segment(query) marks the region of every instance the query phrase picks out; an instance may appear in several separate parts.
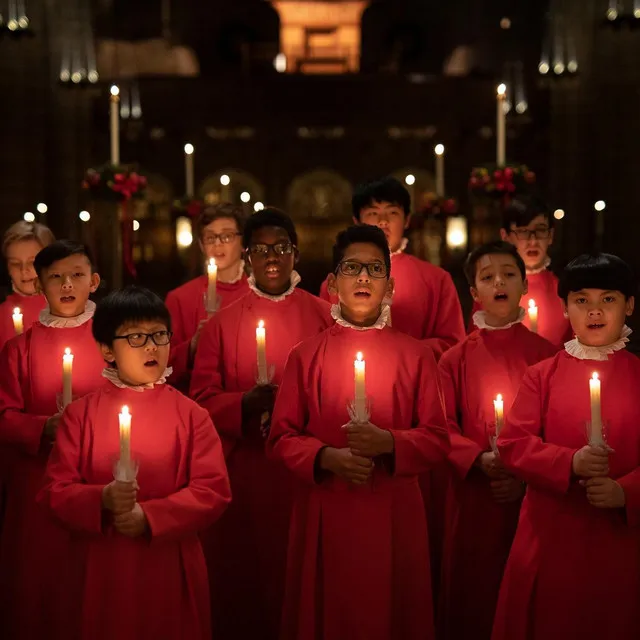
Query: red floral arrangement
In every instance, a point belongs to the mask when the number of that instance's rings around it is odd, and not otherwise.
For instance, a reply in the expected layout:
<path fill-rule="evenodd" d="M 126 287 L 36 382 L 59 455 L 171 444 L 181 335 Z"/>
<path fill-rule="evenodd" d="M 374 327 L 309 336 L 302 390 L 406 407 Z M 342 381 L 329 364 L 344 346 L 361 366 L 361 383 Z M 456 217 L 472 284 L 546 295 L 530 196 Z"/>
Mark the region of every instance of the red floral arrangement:
<path fill-rule="evenodd" d="M 509 164 L 503 167 L 493 164 L 473 168 L 469 181 L 469 190 L 473 196 L 501 199 L 509 199 L 519 192 L 526 190 L 528 186 L 535 183 L 536 175 L 525 165 Z"/>
<path fill-rule="evenodd" d="M 133 198 L 144 198 L 147 182 L 146 177 L 126 167 L 120 166 L 106 165 L 97 169 L 91 168 L 87 170 L 82 183 L 82 188 L 89 191 L 94 199 L 117 201 L 127 201 Z"/>
<path fill-rule="evenodd" d="M 447 216 L 456 214 L 458 210 L 458 203 L 455 198 L 448 196 L 438 196 L 435 192 L 431 192 L 424 195 L 422 202 L 421 212 L 428 215 L 442 215 Z"/>
<path fill-rule="evenodd" d="M 203 201 L 190 196 L 185 196 L 173 202 L 173 209 L 176 214 L 181 215 L 186 215 L 192 218 L 195 218 L 201 214 L 206 205 Z"/>

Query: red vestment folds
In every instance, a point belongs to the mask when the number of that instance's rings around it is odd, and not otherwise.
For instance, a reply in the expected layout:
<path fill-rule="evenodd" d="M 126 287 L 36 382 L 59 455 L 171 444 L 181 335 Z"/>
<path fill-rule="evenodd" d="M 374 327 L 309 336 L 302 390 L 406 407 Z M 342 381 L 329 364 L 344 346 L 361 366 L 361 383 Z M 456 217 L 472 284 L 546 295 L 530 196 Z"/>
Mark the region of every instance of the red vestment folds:
<path fill-rule="evenodd" d="M 67 621 L 67 637 L 73 638 L 79 628 L 81 639 L 88 640 L 210 640 L 209 593 L 206 565 L 197 533 L 221 515 L 231 498 L 229 484 L 220 441 L 207 412 L 172 387 L 161 385 L 139 392 L 129 388 L 118 388 L 106 381 L 101 389 L 72 404 L 64 413 L 47 469 L 40 500 L 71 533 L 72 549 L 71 574 L 80 576 L 77 595 L 82 614 Z M 113 480 L 113 464 L 119 457 L 119 414 L 123 405 L 128 405 L 131 415 L 131 456 L 138 464 L 138 501 L 148 519 L 149 533 L 137 538 L 126 537 L 115 530 L 111 513 L 102 508 L 102 489 Z"/>
<path fill-rule="evenodd" d="M 446 271 L 427 262 L 405 253 L 392 255 L 391 275 L 396 283 L 391 308 L 392 327 L 422 341 L 430 347 L 437 359 L 450 347 L 464 338 L 464 325 L 461 308 L 456 289 L 450 276 Z M 320 297 L 333 303 L 337 303 L 337 297 L 329 295 L 326 279 L 321 288 Z"/>
<path fill-rule="evenodd" d="M 265 322 L 267 363 L 273 370 L 273 384 L 280 384 L 286 359 L 292 347 L 304 339 L 323 331 L 332 321 L 328 304 L 303 290 L 297 289 L 280 301 L 264 298 L 251 291 L 235 304 L 217 313 L 203 329 L 192 376 L 191 393 L 193 398 L 208 410 L 221 436 L 226 451 L 233 501 L 225 516 L 202 537 L 212 582 L 212 606 L 214 637 L 240 639 L 258 637 L 268 640 L 277 638 L 282 603 L 288 531 L 291 507 L 291 481 L 285 469 L 265 457 L 264 442 L 257 424 L 242 424 L 242 396 L 255 386 L 257 374 L 256 328 L 260 319 Z"/>
<path fill-rule="evenodd" d="M 491 450 L 490 439 L 495 432 L 494 398 L 501 393 L 507 416 L 527 367 L 554 355 L 557 350 L 549 342 L 517 323 L 509 328 L 500 330 L 479 330 L 445 353 L 439 364 L 452 447 L 448 458 L 452 466 L 444 530 L 443 568 L 439 626 L 442 640 L 490 640 L 501 579 L 518 521 L 520 503 L 500 504 L 493 499 L 490 488 L 490 479 L 473 465 L 481 453 Z"/>
<path fill-rule="evenodd" d="M 617 351 L 606 361 L 580 360 L 563 351 L 527 371 L 497 443 L 504 465 L 528 485 L 517 530 L 501 586 L 492 639 L 498 640 L 634 640 L 640 637 L 640 451 L 640 406 L 637 401 L 640 378 L 640 359 L 625 351 Z M 602 388 L 602 415 L 608 434 L 610 476 L 624 488 L 627 507 L 618 509 L 597 508 L 588 502 L 585 489 L 572 474 L 573 455 L 587 443 L 586 423 L 590 420 L 589 380 L 594 370 L 600 374 Z"/>
<path fill-rule="evenodd" d="M 204 275 L 190 281 L 168 293 L 165 301 L 171 315 L 173 332 L 169 365 L 174 369 L 169 382 L 186 393 L 189 389 L 192 364 L 190 354 L 190 342 L 200 323 L 207 315 L 204 304 L 204 298 L 208 285 L 208 277 Z M 221 308 L 225 308 L 243 296 L 249 291 L 246 274 L 239 281 L 234 283 L 217 282 L 216 289 Z"/>
<path fill-rule="evenodd" d="M 91 333 L 91 320 L 79 326 L 71 328 L 52 328 L 36 323 L 25 333 L 10 340 L 0 354 L 0 440 L 9 457 L 6 479 L 7 502 L 0 551 L 0 625 L 4 625 L 2 637 L 15 639 L 58 638 L 73 605 L 67 588 L 69 541 L 68 533 L 53 521 L 36 503 L 35 498 L 40 486 L 51 447 L 42 437 L 46 420 L 57 412 L 57 394 L 62 394 L 62 356 L 67 346 L 73 354 L 73 396 L 80 397 L 102 385 L 103 359 Z"/>
<path fill-rule="evenodd" d="M 16 307 L 20 308 L 23 318 L 23 330 L 26 331 L 37 321 L 40 313 L 47 305 L 46 299 L 43 295 L 23 296 L 13 291 L 0 306 L 0 350 L 7 341 L 16 335 L 13 320 L 13 312 Z"/>
<path fill-rule="evenodd" d="M 433 638 L 428 538 L 423 503 L 417 476 L 443 460 L 450 446 L 435 361 L 431 350 L 391 327 L 362 331 L 336 325 L 295 348 L 290 355 L 277 398 L 268 445 L 271 456 L 281 461 L 297 477 L 289 543 L 286 595 L 281 636 L 282 640 L 421 640 Z M 346 448 L 347 438 L 342 426 L 349 421 L 347 405 L 354 397 L 354 361 L 357 351 L 363 352 L 366 364 L 366 392 L 371 404 L 371 423 L 392 432 L 395 443 L 394 461 L 378 460 L 368 484 L 359 487 L 319 471 L 317 457 L 323 446 Z"/>
<path fill-rule="evenodd" d="M 563 303 L 557 294 L 558 278 L 550 271 L 544 270 L 538 273 L 527 275 L 528 287 L 528 293 L 522 296 L 521 305 L 524 309 L 529 309 L 529 300 L 534 300 L 538 309 L 538 322 L 537 333 L 560 349 L 565 342 L 571 339 L 573 335 L 569 321 L 564 315 Z M 480 303 L 474 303 L 472 314 L 482 309 Z M 469 323 L 468 331 L 472 332 L 476 329 L 472 318 Z M 526 327 L 530 327 L 529 318 L 525 317 L 523 323 Z"/>

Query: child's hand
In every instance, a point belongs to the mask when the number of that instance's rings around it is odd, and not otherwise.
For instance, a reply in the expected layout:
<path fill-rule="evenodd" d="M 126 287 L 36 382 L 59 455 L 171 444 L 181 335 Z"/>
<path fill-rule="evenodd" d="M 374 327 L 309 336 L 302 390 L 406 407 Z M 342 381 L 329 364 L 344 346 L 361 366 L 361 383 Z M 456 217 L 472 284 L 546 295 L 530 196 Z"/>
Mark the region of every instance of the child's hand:
<path fill-rule="evenodd" d="M 380 455 L 393 453 L 394 449 L 394 438 L 390 431 L 381 429 L 370 423 L 355 423 L 351 422 L 343 426 L 347 433 L 347 439 L 349 447 L 354 455 L 372 458 Z"/>
<path fill-rule="evenodd" d="M 523 497 L 525 490 L 525 485 L 513 476 L 505 476 L 499 479 L 495 479 L 490 482 L 491 489 L 494 500 L 499 503 L 510 503 L 518 501 Z"/>
<path fill-rule="evenodd" d="M 498 455 L 492 451 L 488 451 L 482 453 L 476 460 L 475 465 L 488 477 L 495 480 L 500 480 L 508 477 L 505 472 L 503 464 Z"/>
<path fill-rule="evenodd" d="M 123 482 L 114 480 L 103 488 L 102 495 L 102 503 L 105 508 L 116 514 L 130 513 L 136 504 L 138 484 L 134 482 Z"/>
<path fill-rule="evenodd" d="M 242 400 L 242 412 L 243 420 L 259 417 L 266 413 L 272 414 L 273 409 L 278 386 L 270 384 L 267 385 L 258 385 L 243 395 Z"/>
<path fill-rule="evenodd" d="M 625 506 L 626 500 L 624 490 L 617 482 L 608 477 L 599 477 L 580 482 L 587 488 L 587 499 L 591 505 L 600 508 L 621 508 Z"/>
<path fill-rule="evenodd" d="M 608 451 L 602 448 L 587 445 L 574 454 L 572 464 L 572 468 L 575 475 L 585 478 L 605 477 L 609 474 L 608 455 Z"/>
<path fill-rule="evenodd" d="M 43 431 L 43 435 L 53 442 L 55 439 L 58 426 L 62 413 L 57 413 L 47 419 Z"/>
<path fill-rule="evenodd" d="M 330 447 L 325 447 L 320 454 L 320 467 L 348 481 L 358 485 L 362 485 L 366 483 L 372 473 L 374 466 L 373 462 L 370 458 L 354 455 L 349 448 L 338 449 Z"/>
<path fill-rule="evenodd" d="M 148 522 L 145 513 L 139 504 L 135 503 L 133 509 L 127 513 L 119 514 L 114 517 L 114 525 L 116 530 L 123 535 L 134 538 L 142 535 L 148 530 Z"/>

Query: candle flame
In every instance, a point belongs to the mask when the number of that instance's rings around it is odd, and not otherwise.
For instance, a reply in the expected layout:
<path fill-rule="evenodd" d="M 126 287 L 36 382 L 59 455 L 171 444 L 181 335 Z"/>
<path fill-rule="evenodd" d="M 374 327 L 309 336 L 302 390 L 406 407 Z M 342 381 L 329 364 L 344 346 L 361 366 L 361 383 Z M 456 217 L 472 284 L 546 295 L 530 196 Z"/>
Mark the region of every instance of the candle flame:
<path fill-rule="evenodd" d="M 530 299 L 528 305 L 529 303 L 529 308 L 535 308 L 536 304 L 534 299 Z"/>
<path fill-rule="evenodd" d="M 599 376 L 597 372 L 594 372 L 592 375 L 592 380 L 598 380 L 599 378 Z"/>
<path fill-rule="evenodd" d="M 363 360 L 363 356 L 362 352 L 358 352 L 356 356 L 356 358 L 358 361 L 362 361 Z"/>
<path fill-rule="evenodd" d="M 209 266 L 211 267 L 216 266 L 216 262 L 214 258 L 213 257 L 209 259 Z"/>
<path fill-rule="evenodd" d="M 112 85 L 110 89 L 110 92 L 112 96 L 118 96 L 120 92 L 119 87 L 116 85 Z"/>
<path fill-rule="evenodd" d="M 121 410 L 122 415 L 127 416 L 125 415 L 129 415 L 129 409 L 127 405 L 124 405 Z"/>
<path fill-rule="evenodd" d="M 502 402 L 503 400 L 502 394 L 497 394 L 496 399 L 497 402 Z"/>
<path fill-rule="evenodd" d="M 262 320 L 260 320 L 258 324 L 258 328 L 263 329 L 265 325 L 264 321 Z"/>
<path fill-rule="evenodd" d="M 503 97 L 506 93 L 507 86 L 503 83 L 501 83 L 497 88 L 497 92 L 498 96 Z"/>
<path fill-rule="evenodd" d="M 69 347 L 65 348 L 65 355 L 69 356 L 70 354 L 71 356 L 71 351 Z"/>
<path fill-rule="evenodd" d="M 13 311 L 15 315 L 19 315 L 21 313 L 21 309 L 19 307 L 15 307 Z"/>

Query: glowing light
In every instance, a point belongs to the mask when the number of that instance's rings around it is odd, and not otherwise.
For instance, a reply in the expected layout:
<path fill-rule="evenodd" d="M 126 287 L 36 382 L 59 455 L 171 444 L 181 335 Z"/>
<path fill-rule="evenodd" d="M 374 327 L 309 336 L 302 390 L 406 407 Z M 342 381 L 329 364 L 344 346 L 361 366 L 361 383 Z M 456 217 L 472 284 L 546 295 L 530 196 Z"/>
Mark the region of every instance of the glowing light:
<path fill-rule="evenodd" d="M 36 208 L 39 213 L 43 214 L 47 213 L 48 209 L 47 205 L 45 203 L 39 202 L 41 203 L 38 203 Z"/>
<path fill-rule="evenodd" d="M 94 83 L 98 82 L 99 78 L 99 73 L 95 70 L 91 70 L 88 74 L 88 79 L 90 83 Z"/>
<path fill-rule="evenodd" d="M 565 211 L 562 209 L 556 209 L 553 214 L 555 219 L 558 220 L 560 220 L 564 218 L 565 216 Z"/>
<path fill-rule="evenodd" d="M 192 144 L 188 143 L 186 145 L 185 143 L 184 150 L 185 154 L 190 155 L 194 153 L 194 147 Z"/>
<path fill-rule="evenodd" d="M 515 109 L 518 114 L 522 114 L 526 112 L 528 108 L 528 104 L 526 101 L 522 100 L 517 103 Z"/>
<path fill-rule="evenodd" d="M 79 217 L 81 221 L 85 222 L 89 221 L 91 217 L 89 212 L 85 210 L 84 210 L 79 213 Z"/>
<path fill-rule="evenodd" d="M 543 61 L 539 63 L 538 70 L 540 74 L 545 75 L 549 73 L 550 69 L 550 65 L 545 61 Z"/>
<path fill-rule="evenodd" d="M 408 174 L 405 178 L 405 183 L 410 186 L 414 185 L 416 181 L 416 179 L 414 175 L 412 174 Z"/>
<path fill-rule="evenodd" d="M 240 198 L 242 202 L 247 203 L 250 201 L 251 197 L 249 193 L 245 191 L 241 193 Z"/>
<path fill-rule="evenodd" d="M 118 96 L 120 92 L 119 87 L 116 85 L 112 85 L 110 89 L 110 92 L 112 96 Z"/>
<path fill-rule="evenodd" d="M 446 228 L 446 243 L 449 248 L 453 250 L 463 249 L 467 244 L 468 239 L 467 224 L 466 218 L 462 216 L 454 216 L 447 219 Z"/>
<path fill-rule="evenodd" d="M 138 231 L 140 228 L 140 222 L 137 220 L 133 220 L 132 227 L 133 227 L 133 231 Z"/>
<path fill-rule="evenodd" d="M 497 92 L 498 96 L 502 97 L 505 96 L 507 88 L 505 84 L 503 83 L 501 83 L 497 88 Z"/>
<path fill-rule="evenodd" d="M 559 61 L 555 63 L 554 64 L 553 70 L 556 75 L 561 75 L 565 70 L 565 66 L 563 62 Z"/>
<path fill-rule="evenodd" d="M 230 184 L 230 178 L 228 175 L 224 174 L 220 176 L 220 183 L 224 186 L 226 186 Z"/>
<path fill-rule="evenodd" d="M 255 203 L 254 204 L 254 211 L 257 212 L 263 210 L 265 207 L 263 203 L 258 201 Z"/>
<path fill-rule="evenodd" d="M 28 212 L 25 212 L 23 217 L 25 221 L 30 222 L 34 222 L 35 220 L 35 216 L 33 212 L 32 212 L 26 211 Z"/>
<path fill-rule="evenodd" d="M 571 73 L 576 73 L 578 69 L 578 64 L 576 60 L 570 60 L 567 64 L 567 71 Z"/>
<path fill-rule="evenodd" d="M 594 205 L 594 209 L 599 212 L 603 211 L 606 207 L 606 203 L 602 200 L 598 200 Z"/>
<path fill-rule="evenodd" d="M 609 8 L 607 12 L 606 16 L 608 20 L 613 21 L 615 21 L 618 17 L 618 13 L 617 9 L 613 8 Z"/>
<path fill-rule="evenodd" d="M 71 81 L 76 84 L 80 83 L 82 79 L 82 74 L 77 71 L 72 73 L 71 77 Z"/>
<path fill-rule="evenodd" d="M 176 242 L 179 248 L 186 248 L 190 247 L 193 241 L 192 228 L 192 222 L 190 218 L 186 217 L 179 217 L 176 222 Z"/>
<path fill-rule="evenodd" d="M 443 144 L 437 144 L 434 150 L 436 155 L 440 156 L 444 154 L 445 150 L 445 148 Z"/>
<path fill-rule="evenodd" d="M 509 17 L 503 17 L 500 21 L 500 27 L 506 30 L 511 28 L 512 23 Z"/>
<path fill-rule="evenodd" d="M 287 56 L 283 53 L 279 53 L 274 60 L 274 67 L 278 73 L 282 73 L 286 72 L 287 68 Z"/>

